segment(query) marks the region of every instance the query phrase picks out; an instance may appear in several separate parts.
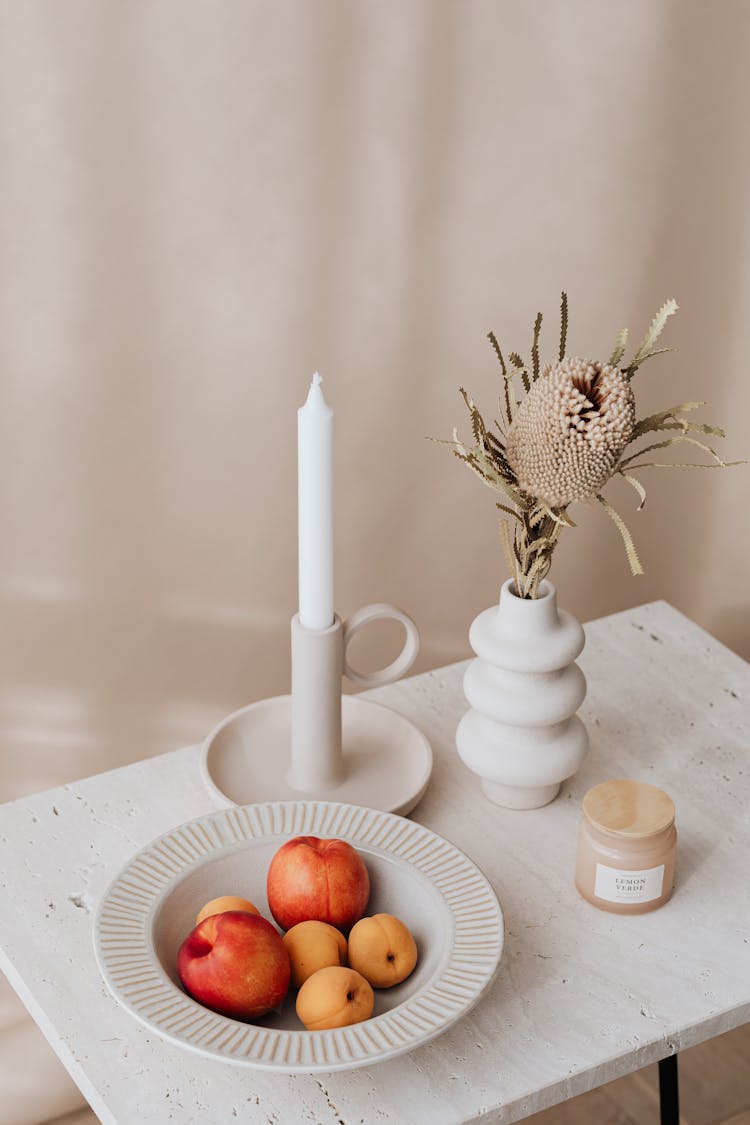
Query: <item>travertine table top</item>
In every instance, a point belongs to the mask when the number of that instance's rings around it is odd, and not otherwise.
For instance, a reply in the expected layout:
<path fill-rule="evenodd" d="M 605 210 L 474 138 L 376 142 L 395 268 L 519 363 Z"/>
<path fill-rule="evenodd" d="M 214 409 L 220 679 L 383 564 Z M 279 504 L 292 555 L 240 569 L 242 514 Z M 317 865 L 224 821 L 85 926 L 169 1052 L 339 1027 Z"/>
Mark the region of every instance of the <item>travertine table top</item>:
<path fill-rule="evenodd" d="M 389 1063 L 325 1076 L 283 1076 L 232 1067 L 179 1049 L 137 1023 L 110 996 L 96 968 L 92 939 L 93 912 L 108 883 L 132 854 L 164 830 L 217 807 L 201 783 L 197 748 L 184 749 L 0 807 L 0 964 L 102 1121 L 122 1125 L 252 1122 L 391 1123 L 457 1123 L 488 1115 L 491 1121 L 511 1122 L 750 1020 L 750 900 L 747 871 L 750 858 L 750 667 L 665 603 L 654 603 L 589 624 L 582 663 L 590 688 L 582 713 L 592 738 L 589 758 L 554 803 L 538 811 L 514 812 L 491 806 L 455 753 L 453 733 L 466 705 L 461 688 L 462 665 L 453 665 L 368 694 L 408 716 L 427 734 L 436 755 L 433 781 L 413 817 L 453 842 L 479 864 L 498 894 L 507 921 L 505 948 L 498 978 L 469 1016 L 431 1044 Z M 679 838 L 676 894 L 669 905 L 651 914 L 622 917 L 599 912 L 580 898 L 573 885 L 576 832 L 583 793 L 594 783 L 618 776 L 642 778 L 666 789 L 676 801 Z"/>

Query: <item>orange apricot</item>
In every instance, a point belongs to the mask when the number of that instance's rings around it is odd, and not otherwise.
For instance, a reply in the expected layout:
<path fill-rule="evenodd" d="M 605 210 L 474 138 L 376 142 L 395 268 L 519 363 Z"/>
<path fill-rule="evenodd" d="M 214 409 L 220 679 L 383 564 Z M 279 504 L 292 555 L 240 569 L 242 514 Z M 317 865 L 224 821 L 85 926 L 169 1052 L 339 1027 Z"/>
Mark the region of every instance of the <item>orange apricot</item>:
<path fill-rule="evenodd" d="M 201 923 L 206 917 L 231 911 L 238 911 L 258 915 L 260 914 L 259 910 L 248 900 L 238 896 L 223 896 L 214 899 L 205 904 L 197 915 L 196 925 Z"/>
<path fill-rule="evenodd" d="M 345 965 L 347 956 L 347 940 L 340 931 L 327 923 L 315 920 L 306 920 L 295 925 L 282 937 L 290 959 L 293 986 L 299 988 L 315 972 L 324 967 Z"/>
<path fill-rule="evenodd" d="M 307 978 L 297 996 L 296 1007 L 297 1015 L 308 1030 L 323 1030 L 348 1026 L 369 1019 L 372 1014 L 374 1003 L 373 990 L 364 977 L 353 969 L 341 966 L 329 966 L 320 969 Z"/>
<path fill-rule="evenodd" d="M 389 914 L 382 913 L 359 920 L 349 934 L 348 953 L 350 965 L 365 977 L 374 988 L 387 988 L 400 983 L 410 975 L 416 965 L 418 956 L 416 943 L 408 927 L 396 917 Z"/>

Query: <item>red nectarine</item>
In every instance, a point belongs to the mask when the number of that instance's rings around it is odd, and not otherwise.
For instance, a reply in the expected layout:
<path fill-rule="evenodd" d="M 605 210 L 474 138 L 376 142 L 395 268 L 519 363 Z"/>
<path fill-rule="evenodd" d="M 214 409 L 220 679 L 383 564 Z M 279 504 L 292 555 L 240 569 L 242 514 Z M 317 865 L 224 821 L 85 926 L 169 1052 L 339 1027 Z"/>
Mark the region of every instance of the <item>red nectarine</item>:
<path fill-rule="evenodd" d="M 222 1014 L 238 1019 L 252 1019 L 265 1014 L 280 1005 L 288 992 L 291 974 L 289 957 L 280 934 L 265 918 L 250 913 L 232 911 L 209 916 L 192 930 L 180 947 L 177 962 L 178 974 L 187 992 L 202 1004 Z"/>
<path fill-rule="evenodd" d="M 302 836 L 289 839 L 274 855 L 267 874 L 267 896 L 270 909 L 277 923 L 286 930 L 304 920 L 319 920 L 346 931 L 364 914 L 369 899 L 370 885 L 368 871 L 359 853 L 348 843 L 339 839 L 321 839 L 311 836 Z"/>

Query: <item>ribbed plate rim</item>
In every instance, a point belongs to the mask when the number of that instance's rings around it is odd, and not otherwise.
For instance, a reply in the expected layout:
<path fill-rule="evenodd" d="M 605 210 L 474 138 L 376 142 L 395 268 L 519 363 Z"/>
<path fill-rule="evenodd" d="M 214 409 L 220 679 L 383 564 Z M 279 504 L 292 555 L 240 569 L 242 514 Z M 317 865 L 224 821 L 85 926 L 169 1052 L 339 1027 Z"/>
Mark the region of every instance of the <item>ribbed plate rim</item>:
<path fill-rule="evenodd" d="M 370 1065 L 410 1051 L 443 1033 L 470 1010 L 496 975 L 503 948 L 503 915 L 494 890 L 472 860 L 450 842 L 419 823 L 396 814 L 335 802 L 300 800 L 232 806 L 183 823 L 159 836 L 133 856 L 112 881 L 99 904 L 93 928 L 96 957 L 105 982 L 116 999 L 138 1020 L 174 1044 L 237 1065 L 291 1073 L 327 1072 Z M 195 1003 L 165 975 L 150 941 L 151 919 L 173 884 L 196 866 L 216 858 L 224 850 L 264 837 L 296 835 L 334 836 L 387 853 L 397 867 L 409 866 L 427 880 L 449 909 L 454 925 L 443 970 L 424 987 L 394 1008 L 359 1025 L 328 1031 L 274 1029 L 230 1020 Z"/>

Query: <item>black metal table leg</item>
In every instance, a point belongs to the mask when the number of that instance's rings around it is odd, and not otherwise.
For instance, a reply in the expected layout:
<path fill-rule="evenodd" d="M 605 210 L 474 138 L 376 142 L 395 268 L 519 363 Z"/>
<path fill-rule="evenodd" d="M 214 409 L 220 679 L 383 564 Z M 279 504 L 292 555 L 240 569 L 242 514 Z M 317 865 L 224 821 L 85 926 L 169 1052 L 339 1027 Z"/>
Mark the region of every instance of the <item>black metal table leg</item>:
<path fill-rule="evenodd" d="M 676 1053 L 658 1061 L 659 1076 L 660 1118 L 661 1125 L 679 1125 L 679 1100 L 677 1055 Z"/>

